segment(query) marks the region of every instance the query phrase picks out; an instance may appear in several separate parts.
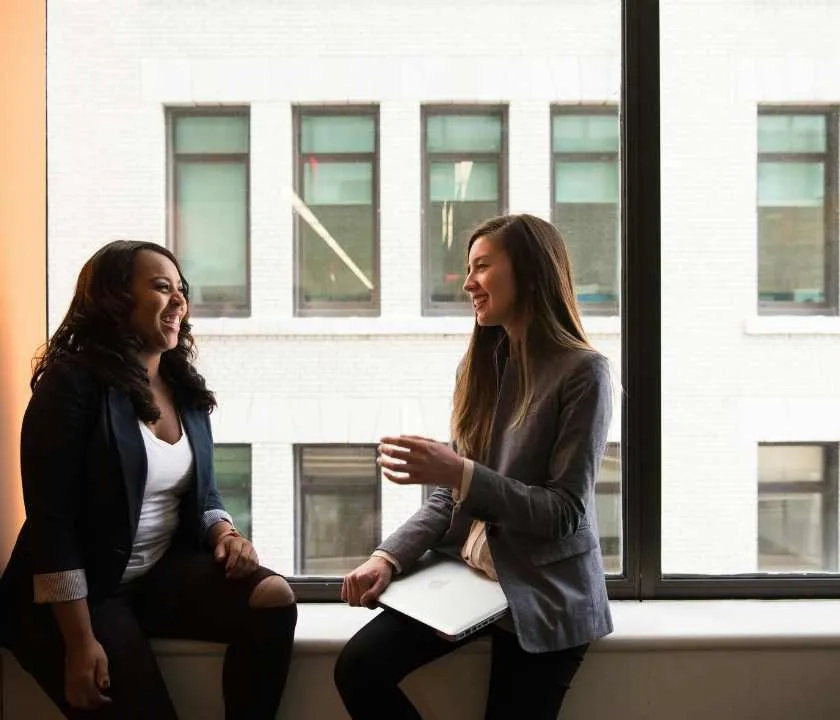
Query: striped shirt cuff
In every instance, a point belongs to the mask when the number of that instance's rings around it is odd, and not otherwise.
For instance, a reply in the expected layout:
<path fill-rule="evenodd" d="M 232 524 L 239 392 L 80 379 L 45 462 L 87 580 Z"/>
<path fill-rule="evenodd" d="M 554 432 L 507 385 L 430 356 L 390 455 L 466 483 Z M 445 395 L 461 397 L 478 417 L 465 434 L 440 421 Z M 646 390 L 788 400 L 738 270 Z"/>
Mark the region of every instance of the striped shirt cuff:
<path fill-rule="evenodd" d="M 213 509 L 204 512 L 201 521 L 201 529 L 202 537 L 206 537 L 208 532 L 211 527 L 219 522 L 225 521 L 235 528 L 232 517 L 229 513 L 221 509 Z"/>
<path fill-rule="evenodd" d="M 37 574 L 33 575 L 34 602 L 39 604 L 74 601 L 87 597 L 88 591 L 85 569 L 75 569 L 61 572 Z"/>
<path fill-rule="evenodd" d="M 402 569 L 400 564 L 393 555 L 384 550 L 378 549 L 373 551 L 372 557 L 378 557 L 384 559 L 392 565 L 398 575 L 402 573 Z"/>

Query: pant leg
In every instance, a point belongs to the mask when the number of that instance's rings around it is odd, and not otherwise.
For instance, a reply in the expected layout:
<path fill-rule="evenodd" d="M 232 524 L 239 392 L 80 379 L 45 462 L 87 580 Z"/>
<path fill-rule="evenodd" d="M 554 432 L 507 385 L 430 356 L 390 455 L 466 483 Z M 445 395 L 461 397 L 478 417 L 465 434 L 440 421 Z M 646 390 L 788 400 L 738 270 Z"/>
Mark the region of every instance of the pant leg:
<path fill-rule="evenodd" d="M 49 606 L 35 606 L 22 618 L 10 638 L 9 647 L 21 665 L 38 683 L 63 714 L 71 720 L 177 720 L 176 713 L 147 638 L 134 615 L 125 593 L 89 604 L 93 633 L 105 651 L 109 662 L 110 687 L 104 694 L 111 697 L 112 702 L 95 711 L 81 710 L 70 707 L 65 700 L 64 682 L 65 674 L 64 668 L 65 650 L 62 636 Z"/>
<path fill-rule="evenodd" d="M 261 567 L 250 577 L 240 580 L 226 579 L 222 565 L 215 561 L 209 551 L 170 550 L 140 582 L 135 596 L 138 618 L 149 636 L 201 640 L 228 644 L 224 662 L 222 682 L 227 720 L 274 720 L 284 691 L 291 657 L 297 614 L 296 606 L 264 608 L 252 608 L 249 603 L 252 591 L 261 580 L 276 573 Z"/>
<path fill-rule="evenodd" d="M 347 711 L 353 720 L 421 720 L 420 716 L 398 685 L 409 673 L 475 639 L 476 635 L 458 643 L 448 641 L 438 636 L 431 628 L 397 613 L 385 610 L 367 624 L 349 640 L 338 657 L 334 672 L 335 683 Z"/>
<path fill-rule="evenodd" d="M 531 720 L 556 720 L 566 693 L 589 645 L 583 645 L 560 651 L 534 654 L 523 651 L 514 633 L 495 627 L 492 634 L 492 651 L 491 670 L 485 720 L 508 720 L 519 717 Z"/>

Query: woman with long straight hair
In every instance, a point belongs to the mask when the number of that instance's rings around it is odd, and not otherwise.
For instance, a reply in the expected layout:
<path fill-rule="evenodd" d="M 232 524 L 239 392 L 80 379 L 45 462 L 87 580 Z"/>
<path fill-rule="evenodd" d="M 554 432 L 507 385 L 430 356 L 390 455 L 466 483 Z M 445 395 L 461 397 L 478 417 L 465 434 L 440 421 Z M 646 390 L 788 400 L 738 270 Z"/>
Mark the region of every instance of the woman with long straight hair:
<path fill-rule="evenodd" d="M 473 232 L 468 244 L 466 290 L 476 317 L 468 349 L 457 371 L 451 422 L 452 445 L 406 435 L 382 438 L 379 460 L 384 476 L 395 483 L 439 486 L 420 509 L 378 547 L 369 560 L 345 577 L 341 597 L 351 605 L 372 606 L 393 577 L 410 571 L 412 564 L 428 549 L 456 548 L 465 564 L 499 582 L 509 602 L 510 615 L 482 632 L 492 637 L 492 660 L 486 712 L 487 719 L 555 720 L 563 699 L 590 643 L 612 631 L 595 511 L 595 485 L 611 421 L 612 390 L 608 360 L 592 348 L 582 326 L 574 291 L 571 263 L 559 231 L 544 220 L 525 214 L 489 219 Z M 353 720 L 386 717 L 390 720 L 416 720 L 420 715 L 397 685 L 409 672 L 477 637 L 454 643 L 441 638 L 429 627 L 386 609 L 359 631 L 346 645 L 336 664 L 334 681 Z"/>

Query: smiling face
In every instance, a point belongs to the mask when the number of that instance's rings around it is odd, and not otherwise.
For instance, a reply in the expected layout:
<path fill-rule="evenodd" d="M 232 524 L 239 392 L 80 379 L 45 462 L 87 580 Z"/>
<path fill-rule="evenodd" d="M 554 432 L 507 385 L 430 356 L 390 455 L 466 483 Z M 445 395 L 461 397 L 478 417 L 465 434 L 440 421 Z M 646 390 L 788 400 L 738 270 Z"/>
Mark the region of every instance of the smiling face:
<path fill-rule="evenodd" d="M 470 297 L 475 314 L 477 324 L 481 326 L 495 326 L 502 325 L 509 333 L 516 317 L 516 286 L 512 263 L 508 253 L 500 247 L 499 243 L 486 236 L 481 236 L 474 241 L 469 251 L 468 264 L 468 274 L 463 287 Z"/>
<path fill-rule="evenodd" d="M 177 347 L 181 322 L 187 316 L 188 306 L 183 293 L 182 281 L 177 268 L 173 262 L 163 254 L 149 250 L 137 251 L 134 262 L 131 293 L 133 300 L 133 308 L 130 321 L 132 328 L 144 342 L 143 355 L 158 355 Z"/>

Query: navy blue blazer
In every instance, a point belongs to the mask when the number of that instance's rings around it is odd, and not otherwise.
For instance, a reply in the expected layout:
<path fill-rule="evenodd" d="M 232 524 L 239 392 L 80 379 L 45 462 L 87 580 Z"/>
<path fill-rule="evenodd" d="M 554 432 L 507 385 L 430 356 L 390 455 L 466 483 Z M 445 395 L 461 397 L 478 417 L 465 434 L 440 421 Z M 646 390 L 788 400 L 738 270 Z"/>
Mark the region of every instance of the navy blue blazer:
<path fill-rule="evenodd" d="M 26 518 L 0 585 L 0 597 L 10 609 L 38 601 L 69 599 L 106 596 L 118 587 L 130 555 L 139 520 L 147 473 L 146 453 L 136 413 L 127 394 L 102 384 L 81 357 L 72 356 L 48 369 L 36 386 L 23 419 L 21 438 L 21 467 Z M 212 435 L 207 411 L 178 406 L 194 458 L 191 487 L 181 499 L 179 527 L 174 542 L 209 549 L 204 539 L 209 525 L 228 518 L 214 479 Z"/>

